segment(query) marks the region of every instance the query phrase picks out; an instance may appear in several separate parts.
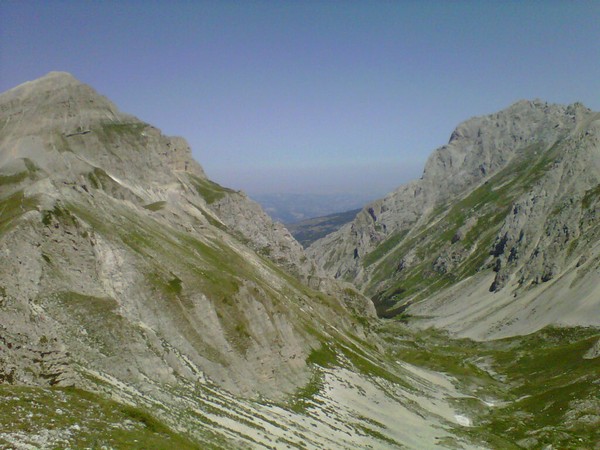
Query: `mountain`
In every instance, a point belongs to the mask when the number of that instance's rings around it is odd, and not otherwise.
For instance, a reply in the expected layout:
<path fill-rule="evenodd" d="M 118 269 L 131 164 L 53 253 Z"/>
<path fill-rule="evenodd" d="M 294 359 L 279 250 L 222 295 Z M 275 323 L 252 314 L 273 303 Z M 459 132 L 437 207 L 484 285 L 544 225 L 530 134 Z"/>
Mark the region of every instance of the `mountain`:
<path fill-rule="evenodd" d="M 255 202 L 208 179 L 183 139 L 164 136 L 158 129 L 118 110 L 115 105 L 67 73 L 53 73 L 0 94 L 0 324 L 0 446 L 47 448 L 65 447 L 162 448 L 271 448 L 275 447 L 332 448 L 430 446 L 440 439 L 454 440 L 461 427 L 449 398 L 457 392 L 442 375 L 433 376 L 391 359 L 375 329 L 373 304 L 351 286 L 326 278 L 282 225 L 273 222 Z M 395 427 L 399 420 L 410 422 L 411 427 Z"/>
<path fill-rule="evenodd" d="M 298 242 L 305 248 L 315 241 L 337 230 L 347 223 L 351 222 L 361 210 L 357 209 L 340 213 L 329 214 L 325 216 L 302 220 L 298 222 L 285 225 L 286 227 Z"/>
<path fill-rule="evenodd" d="M 600 220 L 600 115 L 577 103 L 569 106 L 554 105 L 539 101 L 520 101 L 499 113 L 471 119 L 459 125 L 452 134 L 448 144 L 436 150 L 429 159 L 421 179 L 405 185 L 363 209 L 352 223 L 312 244 L 308 250 L 319 266 L 335 277 L 353 282 L 373 299 L 380 315 L 390 317 L 401 314 L 422 318 L 422 326 L 438 326 L 465 336 L 481 339 L 528 334 L 551 324 L 600 326 Z"/>
<path fill-rule="evenodd" d="M 543 327 L 534 313 L 529 326 L 536 332 L 494 340 L 471 340 L 439 328 L 455 328 L 453 312 L 442 316 L 442 308 L 472 308 L 460 297 L 464 285 L 477 287 L 478 274 L 436 292 L 392 320 L 377 319 L 373 304 L 351 284 L 327 275 L 348 265 L 341 258 L 319 267 L 281 224 L 275 223 L 244 194 L 212 182 L 193 158 L 185 139 L 165 136 L 154 127 L 122 111 L 91 88 L 65 73 L 53 73 L 0 94 L 0 448 L 328 449 L 384 448 L 599 448 L 600 386 L 600 333 L 596 327 Z M 595 194 L 592 187 L 595 161 L 586 150 L 594 133 L 593 114 L 579 105 L 564 124 L 565 140 L 582 138 L 572 145 L 582 159 L 570 174 L 584 177 L 578 243 L 564 260 L 578 259 L 579 269 L 561 265 L 563 241 L 556 241 L 557 272 L 534 286 L 524 285 L 525 296 L 540 292 L 540 285 L 566 287 L 561 274 L 576 273 L 569 291 L 570 308 L 595 308 Z M 516 245 L 509 238 L 528 222 L 532 227 L 538 219 L 531 213 L 500 224 L 484 221 L 475 238 L 454 229 L 451 242 L 488 239 L 496 255 L 490 273 L 484 265 L 480 279 L 486 281 L 483 308 L 488 295 L 499 296 L 513 285 L 510 276 L 503 286 L 504 253 Z M 471 198 L 468 176 L 445 177 L 440 190 L 429 194 L 450 204 L 430 223 L 431 236 L 438 232 L 437 223 L 457 224 L 446 219 L 453 209 L 468 206 L 483 218 L 495 207 L 499 215 L 501 203 L 462 203 Z M 509 182 L 512 176 L 490 155 L 488 177 L 477 182 L 499 196 L 515 189 L 515 202 L 525 180 Z M 369 217 L 392 216 L 391 204 L 375 202 L 335 235 Z M 420 247 L 427 239 L 413 241 L 417 259 L 446 250 L 451 244 Z M 567 204 L 556 216 L 571 221 L 577 198 Z M 557 163 L 554 155 L 539 171 L 545 175 Z M 503 226 L 508 237 L 504 246 L 494 240 Z M 393 274 L 380 280 L 382 288 L 400 279 Z M 449 156 L 469 152 L 453 143 Z M 557 236 L 551 227 L 537 241 Z M 523 165 L 535 167 L 522 151 Z M 467 303 L 477 305 L 478 297 L 467 297 Z M 499 273 L 493 294 L 487 291 Z M 589 286 L 587 303 L 580 302 Z"/>
<path fill-rule="evenodd" d="M 273 219 L 285 224 L 294 224 L 304 220 L 330 215 L 361 208 L 366 204 L 378 197 L 373 195 L 350 193 L 312 194 L 292 194 L 278 193 L 276 194 L 258 194 L 252 195 L 252 198 L 258 202 Z"/>

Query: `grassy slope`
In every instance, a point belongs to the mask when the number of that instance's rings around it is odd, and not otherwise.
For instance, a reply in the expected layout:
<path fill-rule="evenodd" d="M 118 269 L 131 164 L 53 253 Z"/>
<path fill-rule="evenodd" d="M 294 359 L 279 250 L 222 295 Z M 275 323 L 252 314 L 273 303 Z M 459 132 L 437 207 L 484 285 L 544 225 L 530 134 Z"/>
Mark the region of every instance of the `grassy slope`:
<path fill-rule="evenodd" d="M 472 275 L 481 268 L 488 257 L 495 237 L 514 200 L 538 181 L 557 156 L 559 149 L 558 144 L 545 150 L 536 144 L 520 152 L 514 160 L 485 183 L 474 190 L 458 202 L 446 205 L 439 205 L 431 217 L 440 220 L 431 225 L 415 230 L 402 230 L 393 234 L 363 259 L 363 266 L 372 273 L 366 292 L 373 297 L 379 313 L 383 316 L 391 317 L 403 311 L 401 305 L 409 301 L 423 298 Z M 434 264 L 439 255 L 458 255 L 458 263 L 449 271 L 434 270 Z M 460 241 L 452 239 L 469 218 L 477 218 L 476 223 Z M 416 246 L 416 259 L 409 267 L 400 268 L 399 263 L 406 254 Z"/>
<path fill-rule="evenodd" d="M 600 337 L 600 331 L 596 329 L 576 328 L 571 329 L 547 328 L 530 335 L 487 342 L 476 342 L 464 339 L 456 340 L 442 333 L 431 330 L 414 333 L 409 331 L 398 322 L 390 321 L 385 324 L 381 334 L 387 335 L 394 356 L 410 363 L 454 376 L 461 391 L 472 395 L 455 399 L 456 403 L 473 421 L 473 427 L 465 429 L 464 434 L 474 441 L 496 448 L 540 448 L 550 444 L 557 448 L 575 448 L 596 449 L 600 440 L 600 386 L 597 381 L 600 370 L 600 357 L 588 359 L 583 357 Z M 485 405 L 486 401 L 496 406 Z"/>
<path fill-rule="evenodd" d="M 71 388 L 42 388 L 9 386 L 1 385 L 0 390 L 0 447 L 11 448 L 12 443 L 29 444 L 36 448 L 88 448 L 171 449 L 194 449 L 199 447 L 187 438 L 175 432 L 141 409 L 109 400 L 88 392 Z"/>

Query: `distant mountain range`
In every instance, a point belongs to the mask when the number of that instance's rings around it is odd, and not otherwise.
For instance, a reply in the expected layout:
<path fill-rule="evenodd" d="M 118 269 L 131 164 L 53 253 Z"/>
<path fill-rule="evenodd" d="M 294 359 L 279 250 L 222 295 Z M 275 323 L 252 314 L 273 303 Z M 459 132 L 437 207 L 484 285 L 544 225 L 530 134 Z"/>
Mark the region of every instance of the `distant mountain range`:
<path fill-rule="evenodd" d="M 275 193 L 271 194 L 250 194 L 250 197 L 257 201 L 271 217 L 275 220 L 285 224 L 293 224 L 308 219 L 326 216 L 337 213 L 345 212 L 361 208 L 371 201 L 375 200 L 379 196 L 372 194 L 342 193 L 328 194 L 296 194 Z"/>
<path fill-rule="evenodd" d="M 351 222 L 362 209 L 356 209 L 354 210 L 332 214 L 321 217 L 306 219 L 296 223 L 286 224 L 286 228 L 290 231 L 297 241 L 301 243 L 305 248 L 317 240 L 337 230 L 347 223 Z"/>

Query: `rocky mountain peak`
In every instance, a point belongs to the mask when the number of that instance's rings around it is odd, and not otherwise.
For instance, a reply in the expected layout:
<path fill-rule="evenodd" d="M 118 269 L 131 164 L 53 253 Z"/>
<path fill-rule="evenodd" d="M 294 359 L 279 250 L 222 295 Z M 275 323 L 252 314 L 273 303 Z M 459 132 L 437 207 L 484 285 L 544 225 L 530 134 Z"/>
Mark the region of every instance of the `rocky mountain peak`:
<path fill-rule="evenodd" d="M 51 72 L 40 79 L 24 83 L 4 93 L 0 101 L 0 109 L 14 125 L 10 128 L 15 129 L 14 122 L 19 122 L 19 128 L 26 132 L 51 128 L 58 128 L 64 133 L 70 133 L 87 129 L 93 122 L 102 121 L 120 122 L 132 120 L 132 116 L 121 113 L 115 105 L 106 98 L 97 93 L 94 89 L 78 80 L 67 72 Z M 31 119 L 36 119 L 39 123 L 31 124 Z"/>
<path fill-rule="evenodd" d="M 134 186 L 145 180 L 162 186 L 176 180 L 173 171 L 188 172 L 205 179 L 203 168 L 193 159 L 190 147 L 183 138 L 164 136 L 159 130 L 131 115 L 123 113 L 109 100 L 87 85 L 65 72 L 52 72 L 37 80 L 27 82 L 0 95 L 0 122 L 4 130 L 0 139 L 0 143 L 5 150 L 0 154 L 0 167 L 13 160 L 26 159 L 39 168 L 56 177 L 78 177 L 100 167 L 115 178 Z"/>
<path fill-rule="evenodd" d="M 564 106 L 535 101 L 520 101 L 497 113 L 470 119 L 458 125 L 447 144 L 435 150 L 428 160 L 422 178 L 399 188 L 384 198 L 369 205 L 349 225 L 311 245 L 308 250 L 330 274 L 359 284 L 376 301 L 380 314 L 391 315 L 401 313 L 410 305 L 429 297 L 438 290 L 458 283 L 463 287 L 477 278 L 482 285 L 477 297 L 498 294 L 510 305 L 513 297 L 539 298 L 545 284 L 566 276 L 580 261 L 591 261 L 587 271 L 579 269 L 582 291 L 594 280 L 584 276 L 597 261 L 598 248 L 593 244 L 598 228 L 591 223 L 598 217 L 598 186 L 600 182 L 600 116 L 580 103 Z M 489 323 L 494 314 L 483 308 L 475 315 L 481 323 Z M 542 325 L 566 318 L 550 314 L 537 319 Z M 589 324 L 591 314 L 574 314 L 573 321 Z M 589 312 L 599 305 L 591 300 L 580 310 Z M 507 305 L 502 314 L 515 319 Z M 453 291 L 452 298 L 461 298 L 461 292 Z M 524 323 L 524 329 L 530 330 L 531 322 Z M 470 334 L 477 327 L 470 323 Z"/>
<path fill-rule="evenodd" d="M 580 103 L 567 106 L 552 104 L 538 100 L 530 101 L 522 100 L 495 114 L 472 118 L 458 125 L 451 135 L 448 144 L 437 149 L 428 159 L 423 174 L 423 184 L 430 185 L 432 191 L 437 193 L 436 199 L 449 198 L 460 193 L 467 187 L 480 182 L 508 164 L 519 152 L 524 151 L 535 143 L 552 143 L 561 136 L 576 128 L 577 124 L 582 122 L 592 112 Z"/>
<path fill-rule="evenodd" d="M 53 90 L 62 87 L 79 85 L 83 84 L 79 80 L 74 77 L 71 73 L 62 71 L 52 71 L 32 81 L 27 81 L 9 90 L 8 92 L 17 91 L 22 95 L 25 90 Z"/>

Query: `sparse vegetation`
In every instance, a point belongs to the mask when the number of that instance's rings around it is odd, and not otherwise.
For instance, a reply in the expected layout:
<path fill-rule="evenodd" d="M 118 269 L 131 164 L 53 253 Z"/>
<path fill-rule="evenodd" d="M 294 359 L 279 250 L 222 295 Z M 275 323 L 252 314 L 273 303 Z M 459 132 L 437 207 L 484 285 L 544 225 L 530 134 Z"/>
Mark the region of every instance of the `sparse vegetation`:
<path fill-rule="evenodd" d="M 377 262 L 389 252 L 395 248 L 406 236 L 409 230 L 408 229 L 395 233 L 386 239 L 371 252 L 369 254 L 365 255 L 362 261 L 363 266 L 367 267 Z"/>
<path fill-rule="evenodd" d="M 161 210 L 165 207 L 166 203 L 166 201 L 159 201 L 144 206 L 144 208 L 154 212 Z"/>
<path fill-rule="evenodd" d="M 430 330 L 414 334 L 409 332 L 398 323 L 388 322 L 385 330 L 397 358 L 408 362 L 453 376 L 462 392 L 471 392 L 473 396 L 457 401 L 457 405 L 475 419 L 474 427 L 466 429 L 466 433 L 473 441 L 504 448 L 521 448 L 528 439 L 533 449 L 551 445 L 563 448 L 594 448 L 600 438 L 600 388 L 594 381 L 600 368 L 600 358 L 584 359 L 584 355 L 600 337 L 598 329 L 574 328 L 547 328 L 530 335 L 485 342 L 476 342 L 465 339 L 455 340 L 443 333 Z M 494 406 L 486 406 L 483 401 L 491 402 Z"/>
<path fill-rule="evenodd" d="M 23 191 L 21 190 L 1 199 L 0 200 L 0 234 L 6 231 L 14 225 L 16 219 L 20 217 L 27 212 L 36 209 L 38 203 L 36 197 L 26 197 Z"/>
<path fill-rule="evenodd" d="M 541 144 L 534 144 L 524 149 L 505 167 L 461 200 L 437 207 L 431 217 L 443 216 L 432 226 L 425 226 L 416 231 L 395 233 L 362 260 L 364 267 L 373 267 L 367 291 L 373 298 L 379 314 L 385 317 L 390 317 L 403 312 L 405 303 L 427 297 L 449 285 L 468 278 L 484 268 L 484 264 L 490 254 L 495 237 L 505 218 L 510 212 L 516 198 L 535 184 L 554 161 L 560 147 L 558 143 L 545 150 Z M 417 248 L 415 259 L 405 267 L 400 264 L 412 248 Z M 474 222 L 459 239 L 454 239 L 459 229 L 465 225 L 469 218 Z M 435 267 L 436 260 L 441 257 L 447 266 Z"/>
<path fill-rule="evenodd" d="M 312 406 L 318 406 L 319 401 L 315 398 L 319 393 L 323 386 L 322 376 L 319 371 L 315 371 L 310 381 L 304 386 L 298 389 L 297 391 L 288 402 L 288 406 L 294 413 L 304 414 Z"/>
<path fill-rule="evenodd" d="M 0 186 L 5 186 L 10 185 L 17 184 L 24 180 L 24 179 L 28 178 L 28 172 L 23 171 L 16 174 L 10 175 L 0 175 Z"/>
<path fill-rule="evenodd" d="M 208 204 L 212 204 L 221 199 L 228 193 L 234 193 L 235 191 L 223 187 L 218 184 L 207 179 L 204 179 L 190 174 L 189 176 L 192 183 L 199 195 L 203 197 Z"/>
<path fill-rule="evenodd" d="M 141 409 L 111 401 L 86 391 L 72 388 L 44 388 L 5 386 L 0 385 L 0 447 L 12 448 L 15 441 L 39 448 L 99 448 L 104 447 L 145 449 L 149 448 L 162 449 L 172 448 L 195 449 L 200 448 L 186 437 L 175 432 L 154 417 Z"/>
<path fill-rule="evenodd" d="M 137 122 L 106 122 L 101 124 L 101 127 L 94 131 L 104 133 L 109 140 L 114 136 L 129 138 L 138 138 L 143 131 L 147 126 L 145 123 Z"/>

